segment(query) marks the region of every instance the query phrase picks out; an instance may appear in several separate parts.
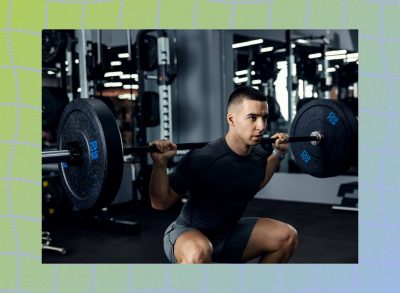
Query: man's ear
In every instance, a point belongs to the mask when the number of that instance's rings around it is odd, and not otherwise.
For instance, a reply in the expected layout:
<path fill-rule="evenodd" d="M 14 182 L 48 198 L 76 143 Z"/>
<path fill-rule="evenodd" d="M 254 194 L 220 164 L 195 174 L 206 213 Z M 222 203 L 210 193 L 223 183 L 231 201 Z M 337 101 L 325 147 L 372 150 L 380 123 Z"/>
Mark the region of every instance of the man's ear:
<path fill-rule="evenodd" d="M 235 125 L 234 120 L 234 114 L 232 112 L 228 112 L 226 117 L 227 119 L 227 121 L 230 126 L 234 126 Z"/>

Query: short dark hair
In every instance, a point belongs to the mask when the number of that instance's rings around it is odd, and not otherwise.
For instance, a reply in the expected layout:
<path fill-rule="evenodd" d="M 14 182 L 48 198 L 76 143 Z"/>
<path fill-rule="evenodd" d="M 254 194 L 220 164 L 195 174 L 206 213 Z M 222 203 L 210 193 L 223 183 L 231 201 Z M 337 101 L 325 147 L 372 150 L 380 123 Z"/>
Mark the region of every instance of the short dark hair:
<path fill-rule="evenodd" d="M 242 86 L 237 88 L 231 93 L 231 94 L 228 101 L 228 109 L 231 104 L 241 102 L 244 98 L 257 101 L 267 102 L 267 98 L 263 93 L 256 89 L 252 87 L 248 86 Z"/>

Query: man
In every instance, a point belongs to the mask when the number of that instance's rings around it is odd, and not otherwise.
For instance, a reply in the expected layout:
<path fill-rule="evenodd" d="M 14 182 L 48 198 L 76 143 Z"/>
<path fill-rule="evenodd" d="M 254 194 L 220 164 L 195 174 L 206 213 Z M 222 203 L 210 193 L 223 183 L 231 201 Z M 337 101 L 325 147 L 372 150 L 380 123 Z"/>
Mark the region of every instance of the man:
<path fill-rule="evenodd" d="M 152 153 L 153 167 L 150 184 L 150 197 L 153 208 L 162 210 L 169 207 L 188 191 L 190 195 L 179 216 L 166 230 L 164 238 L 164 250 L 167 257 L 173 263 L 245 262 L 256 257 L 263 263 L 288 262 L 297 244 L 297 232 L 291 225 L 267 218 L 241 218 L 248 203 L 269 181 L 288 149 L 288 144 L 284 142 L 288 135 L 283 133 L 276 133 L 273 154 L 268 157 L 264 149 L 259 145 L 265 128 L 268 115 L 268 109 L 266 97 L 256 89 L 249 87 L 239 87 L 229 97 L 227 113 L 228 131 L 225 137 L 215 140 L 202 148 L 193 150 L 180 160 L 175 171 L 167 176 L 167 161 L 176 154 L 176 145 L 166 140 L 159 140 L 152 143 L 158 148 L 159 153 Z"/>

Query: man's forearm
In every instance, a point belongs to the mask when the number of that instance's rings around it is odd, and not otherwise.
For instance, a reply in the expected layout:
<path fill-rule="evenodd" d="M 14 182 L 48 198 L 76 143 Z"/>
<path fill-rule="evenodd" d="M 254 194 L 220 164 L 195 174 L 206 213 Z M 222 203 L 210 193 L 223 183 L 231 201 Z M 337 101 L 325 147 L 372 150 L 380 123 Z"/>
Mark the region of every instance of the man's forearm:
<path fill-rule="evenodd" d="M 260 187 L 260 189 L 261 189 L 266 186 L 279 166 L 281 160 L 280 160 L 274 155 L 270 155 L 267 160 L 267 164 L 266 173 L 263 181 Z"/>
<path fill-rule="evenodd" d="M 171 195 L 169 183 L 169 179 L 167 173 L 167 164 L 158 163 L 153 165 L 150 182 L 150 186 L 149 190 L 151 203 L 153 208 L 162 210 L 167 208 L 173 204 L 176 199 Z"/>

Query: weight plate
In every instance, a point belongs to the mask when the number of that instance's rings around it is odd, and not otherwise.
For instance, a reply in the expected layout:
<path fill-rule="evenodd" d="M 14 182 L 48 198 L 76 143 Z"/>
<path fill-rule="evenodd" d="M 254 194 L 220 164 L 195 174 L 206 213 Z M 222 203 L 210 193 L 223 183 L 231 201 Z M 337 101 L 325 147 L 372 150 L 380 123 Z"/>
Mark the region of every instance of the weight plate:
<path fill-rule="evenodd" d="M 121 137 L 117 123 L 110 109 L 101 101 L 97 99 L 76 99 L 67 105 L 60 119 L 57 141 L 59 149 L 68 149 L 71 144 L 77 144 L 82 152 L 82 162 L 78 164 L 66 163 L 60 163 L 61 178 L 66 194 L 77 209 L 103 208 L 112 202 L 118 192 L 121 181 L 123 169 L 123 153 Z"/>
<path fill-rule="evenodd" d="M 313 131 L 318 131 L 323 134 L 323 139 L 316 147 L 309 142 L 303 142 L 291 143 L 290 147 L 297 164 L 303 171 L 313 176 L 323 178 L 336 176 L 345 172 L 351 167 L 355 157 L 357 148 L 357 122 L 354 116 L 350 117 L 345 105 L 338 101 L 320 99 L 316 99 L 304 105 L 296 115 L 292 123 L 290 132 L 290 136 L 309 136 Z"/>

